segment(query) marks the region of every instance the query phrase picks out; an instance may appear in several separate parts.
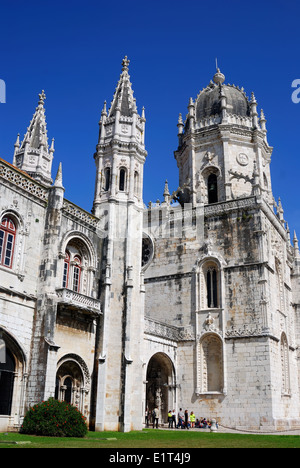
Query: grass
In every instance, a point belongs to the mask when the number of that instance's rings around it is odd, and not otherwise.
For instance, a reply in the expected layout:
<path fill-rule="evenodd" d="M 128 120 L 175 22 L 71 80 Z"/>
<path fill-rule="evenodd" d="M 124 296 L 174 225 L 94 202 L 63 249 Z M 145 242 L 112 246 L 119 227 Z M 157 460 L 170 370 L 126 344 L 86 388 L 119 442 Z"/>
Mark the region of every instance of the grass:
<path fill-rule="evenodd" d="M 192 431 L 158 430 L 149 429 L 141 431 L 136 431 L 128 433 L 104 432 L 89 432 L 87 437 L 82 439 L 74 438 L 59 438 L 30 436 L 16 433 L 0 433 L 0 448 L 80 448 L 131 449 L 162 449 L 166 448 L 181 449 L 208 448 L 300 448 L 300 436 L 288 435 L 269 435 L 216 433 Z"/>

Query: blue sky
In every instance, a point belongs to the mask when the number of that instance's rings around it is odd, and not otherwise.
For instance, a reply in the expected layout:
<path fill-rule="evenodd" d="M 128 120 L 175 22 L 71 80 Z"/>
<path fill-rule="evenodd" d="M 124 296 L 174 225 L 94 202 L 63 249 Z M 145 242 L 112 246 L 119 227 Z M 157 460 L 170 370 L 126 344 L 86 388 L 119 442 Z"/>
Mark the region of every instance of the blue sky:
<path fill-rule="evenodd" d="M 98 136 L 98 123 L 104 100 L 110 103 L 121 71 L 121 61 L 126 54 L 130 60 L 129 70 L 139 112 L 146 106 L 146 147 L 148 154 L 145 170 L 144 203 L 161 199 L 166 177 L 172 191 L 178 188 L 178 172 L 173 153 L 177 146 L 177 122 L 179 113 L 186 114 L 189 97 L 195 98 L 200 90 L 209 83 L 215 71 L 215 57 L 228 82 L 244 87 L 248 96 L 254 91 L 259 109 L 263 108 L 266 116 L 269 144 L 274 147 L 271 168 L 274 197 L 281 197 L 285 216 L 292 231 L 296 229 L 300 239 L 299 175 L 300 163 L 300 105 L 291 101 L 293 79 L 300 79 L 300 41 L 299 32 L 300 2 L 275 0 L 243 2 L 235 0 L 219 1 L 135 1 L 47 1 L 0 0 L 0 59 L 0 79 L 5 80 L 7 88 L 7 103 L 0 105 L 0 157 L 12 163 L 13 147 L 18 132 L 23 137 L 37 104 L 40 91 L 45 88 L 47 99 L 45 104 L 49 139 L 55 138 L 53 177 L 61 160 L 66 198 L 90 211 L 94 193 L 95 167 L 93 156 Z"/>

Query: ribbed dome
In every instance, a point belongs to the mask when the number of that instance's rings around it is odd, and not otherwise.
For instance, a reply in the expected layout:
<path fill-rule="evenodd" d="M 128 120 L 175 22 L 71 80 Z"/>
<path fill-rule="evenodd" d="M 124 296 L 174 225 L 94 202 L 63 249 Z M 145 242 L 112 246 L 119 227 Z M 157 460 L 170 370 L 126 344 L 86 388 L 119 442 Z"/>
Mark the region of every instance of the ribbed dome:
<path fill-rule="evenodd" d="M 196 119 L 199 120 L 221 113 L 221 106 L 220 85 L 211 83 L 210 85 L 199 94 L 195 103 L 196 113 Z M 227 103 L 226 107 L 229 114 L 233 114 L 245 117 L 250 115 L 250 107 L 249 102 L 244 92 L 234 86 L 221 84 L 222 88 L 225 95 Z"/>

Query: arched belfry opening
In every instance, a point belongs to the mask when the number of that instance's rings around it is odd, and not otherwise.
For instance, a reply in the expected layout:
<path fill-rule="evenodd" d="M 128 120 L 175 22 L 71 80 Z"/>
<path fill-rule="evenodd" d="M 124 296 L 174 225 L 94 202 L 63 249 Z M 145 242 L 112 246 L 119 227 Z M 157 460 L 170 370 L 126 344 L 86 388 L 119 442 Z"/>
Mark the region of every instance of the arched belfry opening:
<path fill-rule="evenodd" d="M 218 201 L 218 179 L 216 174 L 215 173 L 211 173 L 208 177 L 207 183 L 208 193 L 208 203 L 210 204 L 219 202 Z"/>
<path fill-rule="evenodd" d="M 148 364 L 146 382 L 147 380 L 146 389 L 146 406 L 151 412 L 157 406 L 160 411 L 160 423 L 167 422 L 167 418 L 168 410 L 175 408 L 175 399 L 176 401 L 175 392 L 176 391 L 174 367 L 170 358 L 165 354 L 159 352 L 152 356 Z"/>

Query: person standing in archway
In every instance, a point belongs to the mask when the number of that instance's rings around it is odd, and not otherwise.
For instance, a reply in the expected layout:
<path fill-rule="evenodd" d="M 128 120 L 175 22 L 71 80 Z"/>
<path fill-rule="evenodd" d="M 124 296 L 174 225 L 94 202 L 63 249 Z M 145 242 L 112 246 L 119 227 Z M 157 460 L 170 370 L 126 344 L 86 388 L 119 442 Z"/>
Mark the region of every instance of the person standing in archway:
<path fill-rule="evenodd" d="M 158 428 L 159 414 L 159 410 L 157 406 L 156 406 L 154 410 L 153 411 L 153 429 L 154 427 Z"/>
<path fill-rule="evenodd" d="M 173 427 L 176 428 L 176 414 L 175 409 L 173 409 L 172 414 L 172 429 Z"/>
<path fill-rule="evenodd" d="M 186 408 L 184 415 L 185 422 L 185 426 L 184 427 L 188 429 L 189 429 L 189 414 L 187 409 Z"/>

